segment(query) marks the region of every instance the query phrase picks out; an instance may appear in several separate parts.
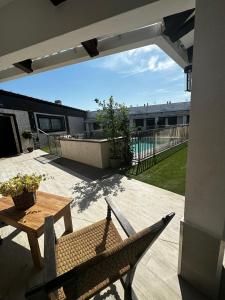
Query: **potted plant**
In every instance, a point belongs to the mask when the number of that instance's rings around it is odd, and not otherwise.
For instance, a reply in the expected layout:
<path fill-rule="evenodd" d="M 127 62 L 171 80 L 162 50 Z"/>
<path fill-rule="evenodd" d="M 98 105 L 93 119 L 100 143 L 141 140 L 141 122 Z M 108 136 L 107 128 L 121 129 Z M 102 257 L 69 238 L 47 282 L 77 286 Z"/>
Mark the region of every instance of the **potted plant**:
<path fill-rule="evenodd" d="M 40 183 L 42 180 L 46 180 L 46 176 L 45 175 L 41 175 L 31 174 L 32 175 L 24 174 L 16 174 L 18 175 L 14 177 L 5 182 L 0 183 L 0 193 L 4 196 L 11 196 L 15 205 L 16 209 L 21 210 L 25 210 L 35 204 L 36 198 L 36 192 L 39 187 Z"/>
<path fill-rule="evenodd" d="M 32 152 L 33 151 L 33 147 L 31 145 L 30 147 L 30 142 L 32 138 L 33 137 L 32 132 L 28 131 L 24 131 L 22 134 L 22 135 L 24 139 L 28 139 L 29 141 L 29 146 L 27 148 L 28 152 Z"/>

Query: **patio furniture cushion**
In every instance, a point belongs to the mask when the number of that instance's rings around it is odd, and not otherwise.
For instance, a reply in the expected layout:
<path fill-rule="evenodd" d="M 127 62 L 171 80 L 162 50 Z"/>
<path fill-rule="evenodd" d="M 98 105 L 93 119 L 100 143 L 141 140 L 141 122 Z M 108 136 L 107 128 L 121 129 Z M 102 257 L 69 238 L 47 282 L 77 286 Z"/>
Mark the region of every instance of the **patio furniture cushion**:
<path fill-rule="evenodd" d="M 67 272 L 94 258 L 102 253 L 107 250 L 111 249 L 120 244 L 122 240 L 111 219 L 110 220 L 105 219 L 78 231 L 70 234 L 65 235 L 58 239 L 55 250 L 56 254 L 56 268 L 58 276 Z M 76 297 L 75 299 L 86 299 L 90 297 L 95 294 L 98 290 L 100 291 L 109 285 L 111 281 L 110 278 L 99 278 L 103 275 L 101 271 L 96 269 L 94 279 L 98 282 L 97 286 L 93 286 L 91 289 L 92 283 L 90 282 L 88 283 L 88 278 L 84 278 L 84 280 L 79 280 L 79 291 L 87 290 L 87 285 L 90 285 L 90 290 L 79 298 Z M 58 290 L 58 299 L 66 299 L 65 293 L 62 288 Z M 121 269 L 117 275 L 120 277 L 130 269 L 129 265 Z M 81 286 L 83 283 L 83 287 Z"/>

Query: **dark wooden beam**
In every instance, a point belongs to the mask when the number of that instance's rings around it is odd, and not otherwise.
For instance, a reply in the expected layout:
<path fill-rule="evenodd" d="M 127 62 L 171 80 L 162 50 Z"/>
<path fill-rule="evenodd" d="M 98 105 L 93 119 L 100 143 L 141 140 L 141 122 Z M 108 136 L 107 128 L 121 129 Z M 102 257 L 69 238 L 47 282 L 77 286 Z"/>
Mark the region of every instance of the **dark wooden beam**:
<path fill-rule="evenodd" d="M 165 17 L 164 20 L 163 18 L 165 27 L 164 34 L 168 36 L 172 42 L 175 42 L 183 36 L 187 34 L 189 32 L 194 29 L 194 23 L 195 17 L 193 14 L 195 10 L 196 9 L 191 9 L 180 13 Z"/>
<path fill-rule="evenodd" d="M 94 39 L 88 40 L 81 43 L 82 45 L 85 49 L 89 55 L 90 57 L 94 57 L 100 54 L 99 53 L 99 52 L 97 48 L 98 44 L 98 41 L 95 37 Z"/>
<path fill-rule="evenodd" d="M 169 36 L 177 31 L 180 26 L 185 23 L 186 20 L 192 15 L 195 10 L 196 9 L 189 9 L 191 10 L 186 10 L 186 11 L 171 15 L 163 18 L 165 26 L 164 34 Z"/>
<path fill-rule="evenodd" d="M 33 72 L 32 65 L 32 61 L 31 59 L 27 59 L 27 60 L 22 61 L 14 64 L 14 66 L 18 68 L 27 73 L 31 73 Z"/>
<path fill-rule="evenodd" d="M 195 17 L 194 15 L 193 17 L 192 17 L 180 27 L 178 31 L 170 37 L 170 38 L 172 42 L 175 42 L 194 29 Z"/>
<path fill-rule="evenodd" d="M 184 68 L 184 73 L 186 74 L 192 72 L 192 64 L 189 65 Z"/>
<path fill-rule="evenodd" d="M 53 4 L 53 5 L 57 6 L 63 2 L 67 0 L 50 0 Z"/>
<path fill-rule="evenodd" d="M 189 47 L 187 50 L 187 54 L 189 63 L 192 63 L 193 59 L 193 46 Z"/>

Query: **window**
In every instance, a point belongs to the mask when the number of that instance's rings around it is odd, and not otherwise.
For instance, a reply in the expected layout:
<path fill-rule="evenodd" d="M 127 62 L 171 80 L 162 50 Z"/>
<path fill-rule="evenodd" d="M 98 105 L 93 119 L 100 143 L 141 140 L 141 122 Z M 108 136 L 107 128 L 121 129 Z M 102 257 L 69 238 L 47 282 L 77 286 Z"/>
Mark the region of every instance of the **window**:
<path fill-rule="evenodd" d="M 143 127 L 144 125 L 144 119 L 135 119 L 135 127 Z"/>
<path fill-rule="evenodd" d="M 150 118 L 146 119 L 146 123 L 148 130 L 150 128 L 154 128 L 155 126 L 155 118 Z"/>
<path fill-rule="evenodd" d="M 158 120 L 158 126 L 163 126 L 161 127 L 165 126 L 165 117 L 159 117 Z"/>
<path fill-rule="evenodd" d="M 168 117 L 168 125 L 177 125 L 177 116 L 172 116 L 174 117 Z"/>
<path fill-rule="evenodd" d="M 95 122 L 93 124 L 93 128 L 94 130 L 98 130 L 101 129 L 100 124 Z"/>
<path fill-rule="evenodd" d="M 64 131 L 66 130 L 65 125 L 64 117 L 47 116 L 45 115 L 37 115 L 39 127 L 42 130 L 46 132 L 51 132 Z"/>
<path fill-rule="evenodd" d="M 190 122 L 190 117 L 191 116 L 187 115 L 187 119 L 186 124 L 189 124 Z"/>

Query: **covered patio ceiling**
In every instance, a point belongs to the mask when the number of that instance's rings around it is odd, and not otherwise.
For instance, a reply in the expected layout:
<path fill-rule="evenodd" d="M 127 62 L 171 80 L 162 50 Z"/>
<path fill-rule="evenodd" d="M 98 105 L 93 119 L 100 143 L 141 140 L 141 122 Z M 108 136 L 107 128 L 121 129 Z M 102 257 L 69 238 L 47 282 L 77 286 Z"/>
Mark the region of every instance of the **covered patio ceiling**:
<path fill-rule="evenodd" d="M 192 61 L 194 37 L 194 15 L 195 0 L 189 0 L 185 1 L 175 0 L 168 1 L 162 0 L 122 1 L 108 1 L 104 6 L 102 0 L 82 1 L 65 0 L 61 1 L 42 0 L 38 1 L 34 0 L 0 0 L 0 37 L 2 41 L 0 51 L 0 81 L 5 81 L 30 74 L 34 74 L 59 67 L 88 60 L 94 57 L 99 57 L 148 45 L 156 44 L 163 50 L 183 68 L 189 65 Z M 76 10 L 76 19 L 73 15 Z"/>

